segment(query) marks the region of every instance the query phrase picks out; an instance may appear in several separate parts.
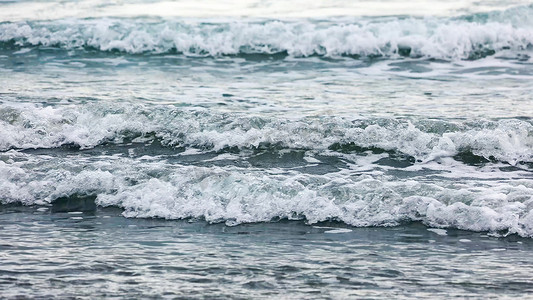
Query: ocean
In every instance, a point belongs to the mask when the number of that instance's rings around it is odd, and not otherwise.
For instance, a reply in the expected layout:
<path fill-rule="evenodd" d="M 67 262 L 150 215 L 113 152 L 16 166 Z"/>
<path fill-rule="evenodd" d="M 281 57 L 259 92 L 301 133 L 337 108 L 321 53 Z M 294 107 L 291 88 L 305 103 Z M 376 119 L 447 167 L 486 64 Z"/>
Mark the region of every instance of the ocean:
<path fill-rule="evenodd" d="M 0 0 L 0 298 L 21 299 L 167 298 L 172 299 L 346 299 L 533 298 L 533 3 L 526 1 L 299 1 L 162 1 L 158 0 L 114 1 L 84 0 L 74 1 Z"/>

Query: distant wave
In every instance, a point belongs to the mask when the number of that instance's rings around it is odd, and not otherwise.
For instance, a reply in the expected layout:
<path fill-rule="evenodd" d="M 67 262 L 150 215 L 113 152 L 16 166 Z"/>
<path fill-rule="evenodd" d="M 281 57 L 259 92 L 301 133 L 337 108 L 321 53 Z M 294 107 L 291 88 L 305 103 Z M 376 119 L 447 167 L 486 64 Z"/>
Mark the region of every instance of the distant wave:
<path fill-rule="evenodd" d="M 55 47 L 68 50 L 79 49 L 136 54 L 179 54 L 196 57 L 210 57 L 249 54 L 263 54 L 267 55 L 282 54 L 298 57 L 313 56 L 394 57 L 424 57 L 440 59 L 475 59 L 505 51 L 530 51 L 533 46 L 533 21 L 526 16 L 533 13 L 533 7 L 527 6 L 503 12 L 471 15 L 458 18 L 400 18 L 396 17 L 365 19 L 351 22 L 306 20 L 286 21 L 273 20 L 265 21 L 241 21 L 207 22 L 188 20 L 136 19 L 75 19 L 11 23 L 0 23 L 0 49 L 27 47 Z"/>

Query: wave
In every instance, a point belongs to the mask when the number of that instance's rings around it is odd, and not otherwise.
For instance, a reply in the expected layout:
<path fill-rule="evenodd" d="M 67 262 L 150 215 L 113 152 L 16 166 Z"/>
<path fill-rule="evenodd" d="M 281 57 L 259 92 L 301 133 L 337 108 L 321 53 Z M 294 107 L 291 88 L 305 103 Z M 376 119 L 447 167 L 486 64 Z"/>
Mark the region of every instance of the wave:
<path fill-rule="evenodd" d="M 203 219 L 209 222 L 225 222 L 229 225 L 253 222 L 268 222 L 281 219 L 302 220 L 312 223 L 335 220 L 354 226 L 393 226 L 406 222 L 419 221 L 434 227 L 449 227 L 477 231 L 488 231 L 498 234 L 516 234 L 529 237 L 533 236 L 533 215 L 532 204 L 533 186 L 530 179 L 521 179 L 485 181 L 481 184 L 478 179 L 462 180 L 459 185 L 449 181 L 432 182 L 426 178 L 399 179 L 370 173 L 364 174 L 351 172 L 347 170 L 321 175 L 251 168 L 227 167 L 207 167 L 170 165 L 160 160 L 149 161 L 127 158 L 99 159 L 60 160 L 43 157 L 38 157 L 11 151 L 8 160 L 0 159 L 0 203 L 21 203 L 27 205 L 52 205 L 61 206 L 66 202 L 84 201 L 71 207 L 95 207 L 90 202 L 102 207 L 113 206 L 124 209 L 123 215 L 131 218 Z"/>
<path fill-rule="evenodd" d="M 260 54 L 270 55 L 281 54 L 297 57 L 303 57 L 316 55 L 330 57 L 341 56 L 364 57 L 423 57 L 441 59 L 475 59 L 505 51 L 530 51 L 533 44 L 533 25 L 530 19 L 509 16 L 513 11 L 523 12 L 517 16 L 528 15 L 522 11 L 532 13 L 533 7 L 527 6 L 504 12 L 447 19 L 431 18 L 401 18 L 397 17 L 366 19 L 355 21 L 337 21 L 302 20 L 286 21 L 275 20 L 259 21 L 244 20 L 236 21 L 204 22 L 196 20 L 142 19 L 75 19 L 11 23 L 0 23 L 0 48 L 38 47 L 42 48 L 53 47 L 69 50 L 82 49 L 92 51 L 117 52 L 136 54 L 180 54 L 196 57 L 213 57 L 229 55 Z"/>
<path fill-rule="evenodd" d="M 386 118 L 304 117 L 300 118 L 258 117 L 246 114 L 212 112 L 206 109 L 124 103 L 95 103 L 53 106 L 23 103 L 2 103 L 0 112 L 0 204 L 48 205 L 57 211 L 73 209 L 92 209 L 110 206 L 122 208 L 124 216 L 134 218 L 201 219 L 233 225 L 252 222 L 269 222 L 282 219 L 304 220 L 312 224 L 324 221 L 340 221 L 352 226 L 393 226 L 406 222 L 418 221 L 432 227 L 445 227 L 533 237 L 533 189 L 530 166 L 533 161 L 533 119 L 482 120 L 474 121 Z M 337 163 L 332 157 L 346 158 L 346 164 L 319 172 L 307 172 L 301 168 L 280 167 L 283 152 L 291 160 L 306 160 L 305 166 Z M 234 161 L 221 164 L 186 164 L 172 157 L 213 153 L 202 160 L 225 159 Z M 156 147 L 160 152 L 139 152 L 138 156 L 117 154 L 110 149 L 119 145 L 125 153 L 145 147 Z M 238 160 L 267 159 L 270 154 L 279 165 L 240 164 Z M 380 165 L 380 160 L 396 157 L 410 161 L 405 164 Z M 525 162 L 526 168 L 499 169 Z M 68 155 L 56 155 L 63 147 L 70 148 Z M 298 157 L 287 155 L 299 151 L 303 154 Z"/>
<path fill-rule="evenodd" d="M 471 154 L 489 161 L 500 161 L 514 165 L 533 162 L 533 122 L 529 119 L 516 119 L 465 121 L 418 119 L 373 118 L 353 119 L 335 117 L 311 117 L 288 119 L 211 112 L 205 109 L 185 109 L 172 106 L 131 104 L 93 104 L 51 107 L 28 104 L 5 105 L 0 108 L 0 150 L 19 149 L 53 148 L 71 146 L 86 149 L 107 144 L 138 142 L 153 142 L 155 138 L 164 147 L 178 147 L 195 148 L 204 151 L 218 151 L 229 148 L 252 149 L 273 145 L 291 149 L 307 149 L 325 152 L 332 151 L 340 153 L 372 151 L 376 149 L 396 152 L 413 158 L 420 162 L 426 162 L 445 157 L 463 156 Z M 465 160 L 480 159 L 464 157 Z"/>

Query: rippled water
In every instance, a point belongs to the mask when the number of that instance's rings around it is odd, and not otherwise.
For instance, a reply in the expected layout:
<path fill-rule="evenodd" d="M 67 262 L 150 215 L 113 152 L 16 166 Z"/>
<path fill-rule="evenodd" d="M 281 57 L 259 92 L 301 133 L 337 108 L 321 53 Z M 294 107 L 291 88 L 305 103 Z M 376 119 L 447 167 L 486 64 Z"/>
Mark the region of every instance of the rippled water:
<path fill-rule="evenodd" d="M 474 297 L 523 296 L 530 292 L 528 272 L 533 232 L 533 16 L 533 7 L 525 1 L 440 2 L 412 5 L 389 0 L 379 8 L 369 1 L 287 5 L 269 1 L 244 1 L 225 6 L 216 3 L 194 4 L 187 2 L 138 1 L 134 3 L 1 1 L 0 6 L 0 203 L 2 272 L 1 297 L 171 297 L 237 298 L 274 297 L 295 298 Z"/>
<path fill-rule="evenodd" d="M 310 226 L 300 222 L 282 222 L 244 225 L 232 227 L 195 222 L 177 221 L 171 222 L 154 219 L 124 219 L 118 210 L 110 209 L 80 212 L 62 210 L 65 206 L 56 205 L 49 210 L 27 209 L 19 207 L 3 207 L 0 217 L 0 224 L 2 231 L 0 281 L 3 296 L 8 298 L 20 296 L 49 298 L 54 297 L 127 298 L 131 297 L 154 298 L 225 298 L 240 299 L 280 297 L 286 299 L 319 298 L 419 298 L 480 297 L 487 298 L 520 297 L 532 292 L 531 267 L 532 240 L 514 237 L 503 239 L 490 237 L 485 234 L 454 230 L 442 230 L 429 231 L 422 225 L 417 224 L 388 228 L 350 228 L 338 223 L 326 223 Z"/>

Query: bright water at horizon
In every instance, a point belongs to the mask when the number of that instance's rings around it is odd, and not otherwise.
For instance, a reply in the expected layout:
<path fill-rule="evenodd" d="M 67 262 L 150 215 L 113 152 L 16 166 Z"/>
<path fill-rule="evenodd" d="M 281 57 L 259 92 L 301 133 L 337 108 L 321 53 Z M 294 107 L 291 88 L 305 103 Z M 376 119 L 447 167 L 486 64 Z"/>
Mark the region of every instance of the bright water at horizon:
<path fill-rule="evenodd" d="M 371 298 L 524 297 L 532 292 L 530 273 L 533 225 L 533 5 L 527 1 L 298 1 L 291 3 L 251 0 L 234 2 L 156 1 L 111 2 L 103 1 L 0 1 L 0 256 L 0 297 L 57 298 L 143 297 L 164 298 Z"/>

